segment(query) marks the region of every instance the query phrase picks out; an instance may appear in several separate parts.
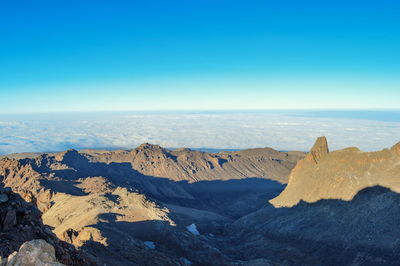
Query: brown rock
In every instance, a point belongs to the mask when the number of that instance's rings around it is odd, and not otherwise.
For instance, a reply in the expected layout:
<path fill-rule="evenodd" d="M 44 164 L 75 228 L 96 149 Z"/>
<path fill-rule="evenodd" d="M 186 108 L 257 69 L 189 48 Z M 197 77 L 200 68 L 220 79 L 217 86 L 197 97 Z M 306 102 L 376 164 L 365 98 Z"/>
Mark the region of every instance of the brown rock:
<path fill-rule="evenodd" d="M 306 157 L 308 160 L 312 160 L 316 163 L 318 163 L 319 160 L 327 154 L 329 153 L 329 151 L 326 137 L 324 136 L 318 138 L 317 139 L 310 152 Z"/>
<path fill-rule="evenodd" d="M 400 146 L 398 143 L 390 149 L 386 149 L 375 152 L 362 152 L 355 147 L 329 152 L 325 138 L 319 138 L 309 154 L 304 159 L 300 161 L 292 171 L 289 177 L 289 183 L 283 192 L 277 197 L 269 201 L 276 207 L 290 207 L 297 204 L 301 200 L 308 202 L 315 202 L 322 199 L 340 199 L 348 201 L 352 199 L 360 190 L 377 185 L 388 188 L 396 192 L 400 192 L 400 185 L 399 181 L 400 175 Z"/>

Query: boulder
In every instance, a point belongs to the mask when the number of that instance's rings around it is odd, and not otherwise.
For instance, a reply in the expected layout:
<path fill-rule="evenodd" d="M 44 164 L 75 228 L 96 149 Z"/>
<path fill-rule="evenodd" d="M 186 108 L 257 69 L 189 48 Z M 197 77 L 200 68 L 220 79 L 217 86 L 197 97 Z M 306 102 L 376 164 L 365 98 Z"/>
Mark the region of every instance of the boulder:
<path fill-rule="evenodd" d="M 60 266 L 65 265 L 60 263 L 56 260 L 55 251 L 54 247 L 45 241 L 41 239 L 32 240 L 23 244 L 20 248 L 18 252 L 14 252 L 9 256 L 7 261 L 6 266 L 18 266 L 22 265 L 27 266 Z"/>

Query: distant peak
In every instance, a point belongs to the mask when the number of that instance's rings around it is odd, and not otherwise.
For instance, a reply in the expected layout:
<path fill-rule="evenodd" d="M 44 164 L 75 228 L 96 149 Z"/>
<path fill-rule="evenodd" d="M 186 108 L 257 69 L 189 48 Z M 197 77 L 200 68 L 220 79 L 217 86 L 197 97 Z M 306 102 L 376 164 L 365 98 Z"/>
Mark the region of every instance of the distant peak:
<path fill-rule="evenodd" d="M 311 159 L 316 163 L 318 163 L 320 159 L 324 156 L 329 153 L 329 150 L 327 140 L 325 136 L 320 136 L 322 137 L 318 137 L 315 143 L 310 151 L 309 158 Z"/>
<path fill-rule="evenodd" d="M 73 149 L 69 149 L 64 153 L 69 154 L 73 154 L 76 153 L 74 154 L 79 153 L 77 150 Z"/>
<path fill-rule="evenodd" d="M 56 160 L 68 165 L 70 165 L 72 166 L 79 162 L 80 163 L 87 163 L 88 159 L 82 154 L 78 151 L 74 149 L 70 149 L 66 151 L 61 153 L 56 154 L 55 157 Z"/>
<path fill-rule="evenodd" d="M 144 143 L 142 144 L 141 145 L 136 148 L 138 149 L 164 149 L 159 145 L 147 143 Z"/>
<path fill-rule="evenodd" d="M 57 161 L 61 161 L 65 159 L 64 158 L 68 157 L 75 156 L 80 153 L 77 150 L 73 149 L 69 149 L 63 152 L 60 152 L 55 154 L 55 158 Z M 44 155 L 43 157 L 42 155 L 42 158 L 46 158 L 44 157 L 48 155 Z"/>
<path fill-rule="evenodd" d="M 69 157 L 80 157 L 81 155 L 77 150 L 73 149 L 69 149 L 63 153 L 62 157 L 63 159 Z"/>

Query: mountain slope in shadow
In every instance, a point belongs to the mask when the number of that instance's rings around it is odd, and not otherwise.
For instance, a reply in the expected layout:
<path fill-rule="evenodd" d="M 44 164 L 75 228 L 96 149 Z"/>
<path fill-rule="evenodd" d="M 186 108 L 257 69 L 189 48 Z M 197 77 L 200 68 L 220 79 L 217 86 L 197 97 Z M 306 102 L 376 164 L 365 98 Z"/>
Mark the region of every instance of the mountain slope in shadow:
<path fill-rule="evenodd" d="M 276 208 L 271 204 L 256 212 L 238 219 L 227 228 L 227 238 L 221 245 L 221 249 L 236 259 L 274 258 L 278 264 L 295 265 L 301 264 L 309 265 L 398 265 L 400 257 L 400 226 L 400 194 L 379 186 L 362 189 L 351 201 L 335 200 L 320 200 L 314 203 L 301 202 L 293 207 Z M 227 241 L 233 244 L 226 245 Z"/>
<path fill-rule="evenodd" d="M 85 254 L 79 251 L 76 251 L 73 246 L 63 241 L 60 241 L 51 231 L 50 227 L 43 224 L 39 210 L 32 204 L 25 202 L 18 194 L 14 193 L 9 189 L 3 187 L 0 182 L 0 260 L 1 264 L 6 263 L 7 257 L 18 250 L 23 243 L 36 239 L 41 239 L 52 245 L 55 249 L 57 260 L 67 265 L 95 265 L 93 261 Z"/>
<path fill-rule="evenodd" d="M 74 150 L 53 154 L 42 154 L 35 158 L 0 160 L 0 175 L 4 184 L 10 187 L 27 200 L 35 204 L 43 213 L 43 221 L 51 226 L 58 237 L 91 254 L 98 264 L 117 265 L 163 265 L 186 264 L 187 260 L 196 265 L 229 265 L 233 262 L 216 248 L 205 235 L 222 233 L 224 225 L 265 205 L 265 197 L 272 197 L 278 195 L 284 187 L 280 182 L 269 180 L 267 175 L 262 178 L 252 178 L 246 174 L 253 173 L 259 174 L 270 169 L 272 174 L 283 169 L 287 175 L 294 163 L 285 161 L 296 157 L 268 149 L 235 155 L 231 162 L 221 157 L 233 155 L 214 155 L 182 149 L 172 152 L 167 151 L 157 146 L 146 144 L 122 157 L 116 152 L 112 152 L 105 157 L 103 153 L 97 157 L 87 151 L 83 153 Z M 269 164 L 260 170 L 242 167 L 239 162 L 233 171 L 232 166 L 236 160 L 258 161 L 268 160 L 273 166 Z M 160 172 L 170 175 L 163 177 L 146 175 L 147 168 L 137 167 L 139 157 L 143 166 L 157 165 L 156 169 L 168 169 Z M 197 170 L 184 178 L 174 178 L 176 168 L 183 176 L 188 169 L 184 162 L 188 163 Z M 211 174 L 217 168 L 223 180 L 210 180 L 210 176 L 205 177 L 195 173 Z M 194 223 L 201 236 L 194 235 L 186 227 Z M 194 182 L 197 177 L 206 180 Z M 146 246 L 146 241 L 152 243 L 150 248 Z M 215 160 L 212 165 L 206 163 Z M 205 168 L 199 168 L 204 162 Z"/>
<path fill-rule="evenodd" d="M 146 144 L 130 151 L 89 151 L 79 152 L 74 150 L 53 154 L 43 154 L 36 158 L 0 160 L 0 177 L 3 183 L 37 206 L 42 212 L 43 221 L 50 225 L 58 237 L 91 254 L 98 264 L 118 265 L 205 265 L 395 265 L 399 260 L 399 227 L 400 199 L 398 193 L 400 145 L 376 153 L 363 153 L 355 148 L 330 152 L 325 138 L 319 138 L 309 154 L 297 164 L 290 174 L 288 185 L 284 185 L 284 172 L 288 173 L 295 164 L 289 154 L 264 149 L 210 154 L 181 149 L 170 151 L 155 145 Z M 274 174 L 268 175 L 268 168 Z"/>

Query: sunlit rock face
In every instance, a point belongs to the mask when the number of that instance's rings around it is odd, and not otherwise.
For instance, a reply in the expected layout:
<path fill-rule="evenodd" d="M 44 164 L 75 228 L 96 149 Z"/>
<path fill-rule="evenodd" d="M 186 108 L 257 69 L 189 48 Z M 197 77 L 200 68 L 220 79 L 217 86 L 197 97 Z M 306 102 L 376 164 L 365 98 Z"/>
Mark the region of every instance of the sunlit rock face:
<path fill-rule="evenodd" d="M 302 200 L 308 202 L 315 202 L 322 199 L 340 199 L 348 201 L 352 199 L 360 190 L 377 185 L 388 188 L 396 192 L 400 192 L 400 143 L 396 144 L 390 149 L 386 149 L 375 152 L 363 152 L 354 147 L 330 152 L 329 151 L 325 136 L 318 139 L 308 155 L 296 165 L 289 176 L 289 181 L 287 186 L 283 192 L 277 197 L 269 201 L 276 207 L 290 207 L 296 205 Z"/>
<path fill-rule="evenodd" d="M 20 195 L 13 192 L 10 188 L 5 188 L 0 182 L 0 265 L 62 265 L 56 261 L 69 265 L 94 265 L 92 260 L 83 253 L 75 250 L 73 246 L 61 241 L 51 232 L 51 228 L 43 224 L 39 211 L 34 205 L 23 200 Z"/>
<path fill-rule="evenodd" d="M 78 249 L 85 251 L 100 265 L 178 265 L 189 262 L 195 265 L 229 265 L 230 259 L 220 252 L 216 245 L 226 223 L 259 209 L 265 205 L 265 197 L 272 198 L 282 191 L 288 175 L 299 159 L 306 155 L 301 152 L 282 152 L 267 148 L 215 153 L 200 152 L 184 148 L 173 150 L 146 143 L 134 149 L 113 151 L 101 150 L 69 150 L 57 153 L 44 153 L 37 156 L 17 159 L 0 159 L 0 181 L 16 192 L 41 211 L 43 222 L 51 227 L 57 237 Z M 7 200 L 3 195 L 0 201 Z"/>
<path fill-rule="evenodd" d="M 248 259 L 271 258 L 279 265 L 398 265 L 400 250 L 399 237 L 400 231 L 399 227 L 400 197 L 399 189 L 400 177 L 400 143 L 391 148 L 376 152 L 363 152 L 356 148 L 351 148 L 330 152 L 325 137 L 320 137 L 305 158 L 299 162 L 292 171 L 286 188 L 261 209 L 238 219 L 225 228 L 231 245 L 222 246 L 222 251 L 229 256 L 241 260 Z"/>

